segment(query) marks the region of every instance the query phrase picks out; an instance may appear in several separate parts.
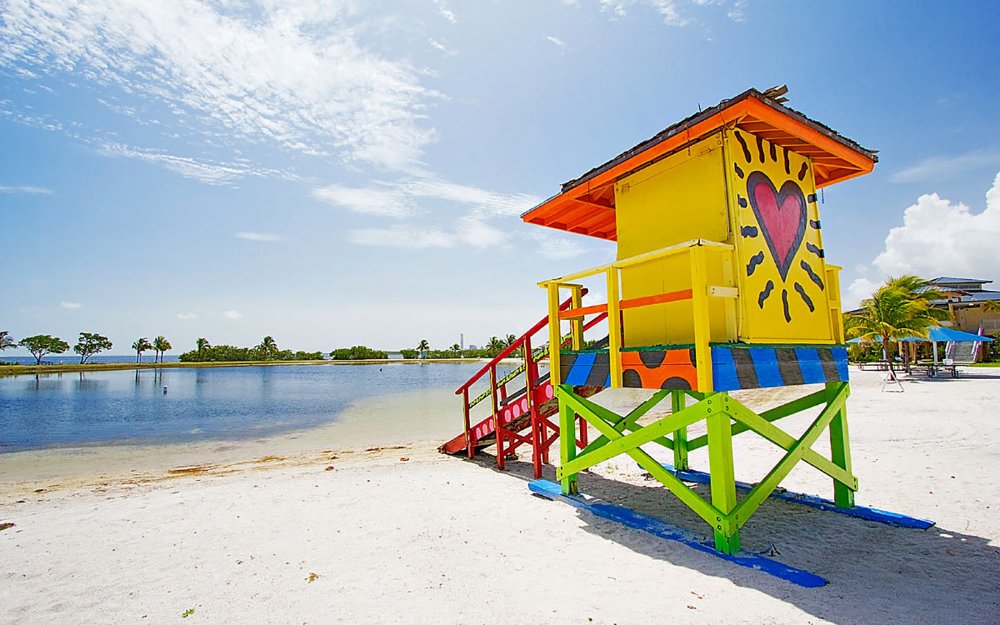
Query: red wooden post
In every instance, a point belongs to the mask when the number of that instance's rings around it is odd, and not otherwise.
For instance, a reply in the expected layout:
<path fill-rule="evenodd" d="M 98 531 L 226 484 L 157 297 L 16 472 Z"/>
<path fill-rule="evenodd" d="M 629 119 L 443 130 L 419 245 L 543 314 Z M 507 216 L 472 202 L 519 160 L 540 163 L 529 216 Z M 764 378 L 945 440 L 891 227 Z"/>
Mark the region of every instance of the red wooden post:
<path fill-rule="evenodd" d="M 470 430 L 470 413 L 468 392 L 468 388 L 463 389 L 464 419 L 468 458 L 471 459 L 474 457 L 474 447 Z"/>
<path fill-rule="evenodd" d="M 586 447 L 588 444 L 588 434 L 587 423 L 581 416 L 577 416 L 578 421 L 579 439 L 578 445 L 581 449 Z"/>
<path fill-rule="evenodd" d="M 494 427 L 497 449 L 497 463 L 500 470 L 505 470 L 505 456 L 503 432 L 503 423 L 500 415 L 497 394 L 497 386 L 496 369 L 495 364 L 490 370 L 491 398 L 493 413 Z"/>

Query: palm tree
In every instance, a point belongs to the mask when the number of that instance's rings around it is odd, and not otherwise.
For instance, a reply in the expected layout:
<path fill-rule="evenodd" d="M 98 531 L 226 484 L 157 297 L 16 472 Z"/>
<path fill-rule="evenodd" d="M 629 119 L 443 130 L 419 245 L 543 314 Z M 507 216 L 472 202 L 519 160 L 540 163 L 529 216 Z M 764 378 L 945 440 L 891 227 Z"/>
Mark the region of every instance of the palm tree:
<path fill-rule="evenodd" d="M 517 339 L 517 336 L 513 334 L 508 334 L 505 339 L 506 346 L 508 347 L 512 345 Z"/>
<path fill-rule="evenodd" d="M 905 276 L 901 278 L 891 279 L 868 298 L 862 301 L 861 307 L 856 313 L 845 316 L 845 328 L 849 338 L 860 338 L 865 341 L 882 340 L 883 356 L 888 362 L 891 377 L 895 380 L 895 373 L 888 355 L 888 346 L 890 341 L 897 341 L 910 336 L 927 337 L 931 327 L 936 326 L 947 313 L 931 306 L 932 296 L 927 296 L 913 288 L 915 281 L 926 282 L 911 276 Z"/>
<path fill-rule="evenodd" d="M 890 277 L 886 284 L 903 290 L 909 298 L 916 302 L 926 311 L 929 316 L 938 321 L 950 319 L 954 322 L 952 306 L 947 310 L 933 307 L 934 302 L 946 299 L 946 293 L 936 288 L 934 284 L 915 275 L 903 275 L 895 278 Z M 914 356 L 916 352 L 916 345 L 911 345 Z M 902 356 L 902 347 L 900 343 L 899 350 Z"/>
<path fill-rule="evenodd" d="M 420 358 L 425 358 L 426 354 L 429 350 L 429 343 L 426 339 L 422 339 L 417 346 L 417 350 L 420 354 Z"/>
<path fill-rule="evenodd" d="M 279 350 L 275 340 L 269 335 L 264 337 L 260 345 L 258 346 L 262 353 L 264 360 L 269 360 L 273 354 Z"/>
<path fill-rule="evenodd" d="M 9 335 L 9 331 L 0 331 L 0 351 L 17 346 L 15 342 Z"/>
<path fill-rule="evenodd" d="M 457 343 L 452 345 L 449 349 L 450 352 L 455 356 L 461 356 L 461 346 Z"/>
<path fill-rule="evenodd" d="M 163 363 L 163 355 L 165 351 L 169 350 L 173 347 L 168 340 L 162 335 L 155 338 L 152 343 L 153 348 L 155 349 L 159 357 L 159 362 Z"/>
<path fill-rule="evenodd" d="M 132 349 L 136 350 L 137 356 L 137 364 L 141 362 L 141 356 L 142 352 L 149 350 L 153 348 L 153 346 L 146 337 L 141 337 L 135 341 L 132 345 Z"/>
<path fill-rule="evenodd" d="M 200 360 L 203 355 L 203 352 L 210 347 L 210 343 L 206 338 L 200 337 L 196 340 L 196 348 Z"/>
<path fill-rule="evenodd" d="M 493 356 L 497 355 L 507 347 L 504 341 L 493 335 L 490 339 L 487 345 L 487 349 L 489 353 Z"/>

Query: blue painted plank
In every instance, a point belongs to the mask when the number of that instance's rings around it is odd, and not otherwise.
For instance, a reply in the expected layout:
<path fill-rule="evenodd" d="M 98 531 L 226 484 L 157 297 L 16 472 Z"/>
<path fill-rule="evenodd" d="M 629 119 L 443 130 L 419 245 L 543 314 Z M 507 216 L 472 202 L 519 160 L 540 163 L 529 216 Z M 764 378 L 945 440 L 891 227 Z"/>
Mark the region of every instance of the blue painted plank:
<path fill-rule="evenodd" d="M 576 359 L 563 383 L 573 385 L 584 385 L 596 358 L 596 353 L 581 353 L 576 356 Z"/>
<path fill-rule="evenodd" d="M 755 347 L 749 349 L 750 354 L 758 380 L 758 384 L 760 388 L 780 387 L 785 385 L 778 366 L 776 353 L 774 349 L 770 348 L 759 348 Z"/>
<path fill-rule="evenodd" d="M 824 586 L 828 583 L 826 579 L 804 570 L 795 568 L 761 555 L 742 552 L 735 555 L 728 555 L 717 552 L 712 545 L 701 541 L 691 532 L 621 506 L 578 495 L 563 495 L 559 484 L 546 480 L 537 480 L 528 483 L 530 491 L 549 499 L 563 501 L 577 507 L 588 511 L 601 518 L 616 522 L 631 528 L 643 531 L 664 539 L 681 543 L 703 553 L 711 555 L 744 567 L 760 571 L 800 586 L 812 588 Z"/>
<path fill-rule="evenodd" d="M 848 356 L 846 347 L 833 347 L 831 351 L 840 379 L 845 382 L 849 380 Z"/>
<path fill-rule="evenodd" d="M 803 383 L 807 384 L 818 383 L 825 383 L 827 380 L 816 348 L 796 348 L 794 350 L 803 379 Z"/>
<path fill-rule="evenodd" d="M 735 362 L 730 348 L 711 347 L 714 391 L 720 391 L 740 390 L 740 385 L 737 374 Z"/>
<path fill-rule="evenodd" d="M 811 495 L 786 491 L 772 493 L 771 497 L 785 501 L 861 519 L 913 529 L 926 529 L 934 525 L 933 521 L 913 517 L 869 507 L 857 506 L 850 508 L 840 508 L 832 501 Z M 701 484 L 710 484 L 710 474 L 704 472 L 692 470 L 679 471 L 669 464 L 661 465 L 681 480 Z M 736 489 L 743 491 L 749 491 L 754 487 L 750 484 L 736 481 Z"/>

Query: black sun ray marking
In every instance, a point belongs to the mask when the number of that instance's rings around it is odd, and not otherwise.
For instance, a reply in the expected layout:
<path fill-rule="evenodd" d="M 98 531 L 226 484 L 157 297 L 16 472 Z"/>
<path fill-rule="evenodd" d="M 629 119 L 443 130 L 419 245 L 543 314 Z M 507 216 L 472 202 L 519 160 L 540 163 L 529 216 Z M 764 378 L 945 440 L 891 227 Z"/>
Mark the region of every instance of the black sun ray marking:
<path fill-rule="evenodd" d="M 782 300 L 784 317 L 787 324 L 791 322 L 791 318 L 789 310 L 788 297 L 788 293 L 786 289 L 782 289 Z"/>
<path fill-rule="evenodd" d="M 748 204 L 747 199 L 737 194 L 737 198 L 738 204 L 741 208 L 746 208 Z"/>
<path fill-rule="evenodd" d="M 741 229 L 741 235 L 745 238 L 756 238 L 759 232 L 757 227 L 753 226 L 743 226 Z"/>
<path fill-rule="evenodd" d="M 783 148 L 783 152 L 784 168 L 786 175 L 790 175 L 790 169 L 789 152 L 787 148 Z"/>
<path fill-rule="evenodd" d="M 803 181 L 805 177 L 808 170 L 808 164 L 804 162 L 801 167 L 797 175 L 799 181 Z"/>
<path fill-rule="evenodd" d="M 807 242 L 806 247 L 807 251 L 815 255 L 820 258 L 824 258 L 825 254 L 824 251 L 815 245 Z"/>
<path fill-rule="evenodd" d="M 812 228 L 818 230 L 822 229 L 821 228 L 821 222 L 818 220 L 809 220 L 808 225 Z"/>
<path fill-rule="evenodd" d="M 752 163 L 753 159 L 750 151 L 746 141 L 743 137 L 741 133 L 737 131 L 735 134 L 736 138 L 740 145 L 744 154 L 744 158 L 748 163 Z"/>
<path fill-rule="evenodd" d="M 764 288 L 761 292 L 758 297 L 758 305 L 762 310 L 764 306 L 764 303 L 770 295 L 774 288 L 774 284 L 772 280 L 768 280 Z"/>
<path fill-rule="evenodd" d="M 739 178 L 743 179 L 745 177 L 745 173 L 739 166 L 739 165 L 734 163 L 735 172 Z"/>
<path fill-rule="evenodd" d="M 769 147 L 770 151 L 770 157 L 773 162 L 777 162 L 777 153 L 776 146 L 774 143 L 770 143 Z"/>
<path fill-rule="evenodd" d="M 800 266 L 808 275 L 811 280 L 822 290 L 825 288 L 822 279 L 815 273 L 811 267 L 805 260 L 800 262 Z"/>
<path fill-rule="evenodd" d="M 763 262 L 765 257 L 763 252 L 759 252 L 751 257 L 747 265 L 746 269 L 747 277 L 752 276 L 758 265 L 759 265 Z M 765 290 L 769 289 L 765 286 Z"/>
<path fill-rule="evenodd" d="M 762 164 L 765 163 L 765 154 L 763 144 L 763 138 L 757 135 L 756 140 L 759 160 Z"/>
<path fill-rule="evenodd" d="M 794 287 L 796 291 L 800 296 L 808 308 L 810 312 L 815 312 L 815 307 L 813 302 L 806 292 L 803 286 L 799 283 L 795 281 Z"/>

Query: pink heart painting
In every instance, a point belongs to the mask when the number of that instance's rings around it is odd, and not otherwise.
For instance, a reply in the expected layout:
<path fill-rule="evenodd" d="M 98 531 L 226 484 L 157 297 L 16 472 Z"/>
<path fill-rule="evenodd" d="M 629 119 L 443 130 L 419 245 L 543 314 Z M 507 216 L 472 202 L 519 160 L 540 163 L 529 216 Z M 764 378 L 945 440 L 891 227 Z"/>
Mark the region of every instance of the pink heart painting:
<path fill-rule="evenodd" d="M 754 171 L 747 178 L 747 191 L 750 203 L 783 281 L 786 281 L 788 271 L 797 252 L 803 241 L 807 220 L 806 202 L 803 192 L 794 181 L 788 180 L 783 183 L 779 192 L 765 173 Z"/>

